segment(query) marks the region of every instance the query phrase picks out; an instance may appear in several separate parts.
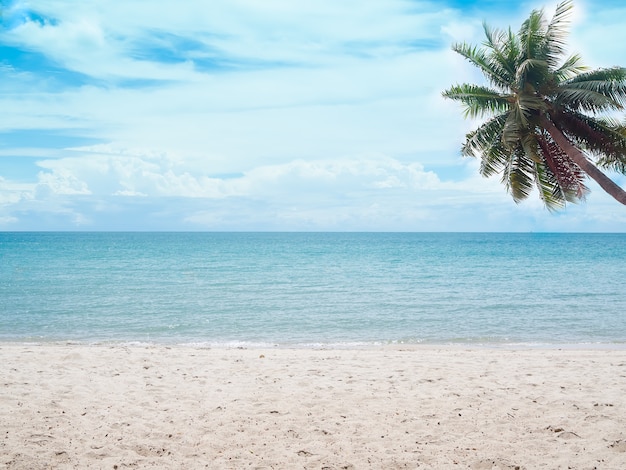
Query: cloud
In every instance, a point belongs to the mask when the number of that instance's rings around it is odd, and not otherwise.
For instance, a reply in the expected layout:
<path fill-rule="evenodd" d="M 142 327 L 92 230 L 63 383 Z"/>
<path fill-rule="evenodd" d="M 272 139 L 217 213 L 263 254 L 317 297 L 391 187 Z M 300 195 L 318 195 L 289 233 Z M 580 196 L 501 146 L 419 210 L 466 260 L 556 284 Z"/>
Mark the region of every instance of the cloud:
<path fill-rule="evenodd" d="M 70 149 L 76 156 L 39 161 L 38 165 L 44 170 L 39 173 L 37 185 L 57 195 L 88 194 L 107 196 L 114 195 L 160 197 L 180 197 L 222 199 L 228 197 L 242 197 L 282 198 L 290 194 L 295 198 L 305 198 L 317 193 L 317 197 L 332 194 L 337 197 L 355 191 L 379 191 L 391 189 L 422 190 L 437 190 L 451 187 L 452 183 L 441 182 L 435 173 L 428 171 L 419 163 L 403 163 L 385 155 L 364 155 L 350 158 L 307 160 L 300 159 L 272 165 L 262 165 L 240 173 L 223 176 L 211 174 L 201 169 L 194 161 L 188 161 L 175 155 L 146 152 L 140 150 L 118 149 L 106 144 Z"/>
<path fill-rule="evenodd" d="M 70 1 L 57 0 L 38 5 L 23 6 L 20 1 L 8 12 L 23 19 L 5 35 L 5 40 L 37 50 L 68 68 L 95 77 L 191 78 L 194 64 L 205 70 L 264 68 L 278 66 L 316 66 L 335 63 L 348 57 L 364 58 L 381 57 L 402 54 L 408 50 L 439 42 L 438 26 L 451 12 L 434 4 L 396 0 L 383 3 L 375 1 L 319 2 L 263 2 L 186 2 L 183 9 L 179 3 L 168 1 L 153 2 L 149 9 L 141 1 L 109 2 L 106 7 L 84 4 L 79 6 Z M 202 67 L 211 61 L 215 67 Z"/>
<path fill-rule="evenodd" d="M 425 3 L 398 1 L 383 5 L 378 2 L 339 5 L 333 3 L 297 4 L 280 3 L 260 7 L 240 2 L 227 2 L 218 8 L 204 2 L 186 7 L 184 13 L 167 2 L 156 3 L 148 14 L 142 2 L 112 2 L 107 10 L 70 7 L 68 2 L 48 2 L 39 15 L 56 21 L 27 21 L 4 37 L 23 47 L 34 48 L 65 67 L 102 81 L 55 93 L 25 94 L 4 101 L 8 113 L 0 119 L 0 126 L 43 128 L 83 127 L 95 137 L 120 145 L 156 148 L 214 165 L 214 173 L 240 171 L 262 162 L 275 162 L 333 154 L 339 156 L 371 149 L 387 153 L 411 153 L 419 145 L 436 146 L 434 136 L 447 143 L 441 119 L 461 121 L 444 114 L 439 92 L 447 85 L 441 81 L 442 71 L 456 68 L 439 33 L 440 23 L 447 20 L 447 11 Z M 198 69 L 193 61 L 204 54 L 231 65 L 224 70 Z M 163 79 L 162 84 L 127 88 L 115 80 L 132 78 L 148 80 Z M 170 45 L 185 58 L 180 63 L 160 59 Z M 143 60 L 135 59 L 138 45 L 151 51 Z M 427 102 L 430 115 L 421 117 L 416 111 Z M 82 35 L 91 38 L 82 43 Z"/>

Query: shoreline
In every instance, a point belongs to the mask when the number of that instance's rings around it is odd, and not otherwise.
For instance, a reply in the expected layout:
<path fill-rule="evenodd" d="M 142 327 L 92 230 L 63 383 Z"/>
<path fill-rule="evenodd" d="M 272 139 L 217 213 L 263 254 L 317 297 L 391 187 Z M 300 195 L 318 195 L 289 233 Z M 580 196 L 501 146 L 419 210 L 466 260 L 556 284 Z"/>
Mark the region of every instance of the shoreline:
<path fill-rule="evenodd" d="M 451 349 L 520 351 L 533 350 L 579 350 L 626 351 L 626 342 L 587 342 L 583 343 L 515 342 L 364 342 L 326 343 L 281 343 L 236 341 L 224 342 L 196 341 L 181 342 L 155 341 L 97 340 L 93 341 L 71 340 L 46 340 L 0 339 L 0 346 L 27 346 L 40 347 L 51 346 L 120 348 L 175 348 L 209 350 L 320 350 L 357 351 L 382 350 L 427 350 L 431 349 L 440 350 Z"/>
<path fill-rule="evenodd" d="M 213 348 L 159 344 L 137 346 L 0 342 L 0 375 L 4 386 L 0 399 L 0 417 L 4 434 L 0 440 L 0 465 L 10 469 L 37 468 L 303 468 L 307 469 L 412 468 L 527 469 L 537 468 L 626 469 L 626 349 L 548 348 L 487 348 L 462 345 L 391 345 L 359 349 L 251 348 Z"/>

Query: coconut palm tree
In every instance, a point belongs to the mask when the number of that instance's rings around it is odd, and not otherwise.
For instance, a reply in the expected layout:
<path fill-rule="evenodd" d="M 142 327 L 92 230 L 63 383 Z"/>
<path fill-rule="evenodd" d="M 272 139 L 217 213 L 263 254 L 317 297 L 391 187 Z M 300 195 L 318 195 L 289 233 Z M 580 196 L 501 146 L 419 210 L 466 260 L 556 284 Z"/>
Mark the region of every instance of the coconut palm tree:
<path fill-rule="evenodd" d="M 626 193 L 599 169 L 607 169 L 626 174 L 626 131 L 616 118 L 614 111 L 621 110 L 626 103 L 626 68 L 618 67 L 590 71 L 582 65 L 580 55 L 565 56 L 565 40 L 572 2 L 568 0 L 559 4 L 551 21 L 547 21 L 542 10 L 533 10 L 516 35 L 510 30 L 493 29 L 484 23 L 485 41 L 482 48 L 464 43 L 453 45 L 454 50 L 482 71 L 490 86 L 464 84 L 454 86 L 442 93 L 444 97 L 460 101 L 464 106 L 466 118 L 489 117 L 482 125 L 467 135 L 462 150 L 463 155 L 481 158 L 480 173 L 486 177 L 499 173 L 508 191 L 516 202 L 526 199 L 535 185 L 547 209 L 561 208 L 568 202 L 579 202 L 588 192 L 584 178 L 591 177 L 609 194 L 622 204 L 626 204 Z"/>

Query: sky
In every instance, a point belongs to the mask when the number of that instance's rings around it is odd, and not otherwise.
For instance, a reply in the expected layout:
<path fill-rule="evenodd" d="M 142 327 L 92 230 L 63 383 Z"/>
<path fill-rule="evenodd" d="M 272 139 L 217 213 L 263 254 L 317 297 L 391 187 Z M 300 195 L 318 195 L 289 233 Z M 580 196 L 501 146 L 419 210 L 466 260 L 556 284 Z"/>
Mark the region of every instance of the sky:
<path fill-rule="evenodd" d="M 459 155 L 464 136 L 479 123 L 464 120 L 458 103 L 444 100 L 440 92 L 457 83 L 485 83 L 476 70 L 450 49 L 453 42 L 481 43 L 483 20 L 495 27 L 517 29 L 533 8 L 544 8 L 550 18 L 557 2 L 474 0 L 209 0 L 116 0 L 81 2 L 73 0 L 0 0 L 0 231 L 28 230 L 307 231 L 493 231 L 626 232 L 626 209 L 589 181 L 591 192 L 584 204 L 573 204 L 555 213 L 546 210 L 536 194 L 516 205 L 497 178 L 480 177 L 477 160 Z M 623 1 L 577 0 L 568 44 L 591 67 L 626 66 L 626 5 Z M 621 186 L 626 188 L 626 176 L 609 174 Z"/>

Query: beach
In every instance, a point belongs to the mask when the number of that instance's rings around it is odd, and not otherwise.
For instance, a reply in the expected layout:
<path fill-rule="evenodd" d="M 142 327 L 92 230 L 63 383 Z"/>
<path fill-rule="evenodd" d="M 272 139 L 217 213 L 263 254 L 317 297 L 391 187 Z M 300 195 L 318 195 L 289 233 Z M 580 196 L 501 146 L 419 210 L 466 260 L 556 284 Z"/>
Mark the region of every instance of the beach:
<path fill-rule="evenodd" d="M 235 349 L 156 345 L 3 344 L 0 348 L 0 423 L 0 467 L 11 469 L 86 468 L 349 469 L 371 468 L 570 469 L 626 469 L 626 351 L 622 349 L 542 349 L 472 348 L 457 346 L 370 347 L 361 349 Z"/>

